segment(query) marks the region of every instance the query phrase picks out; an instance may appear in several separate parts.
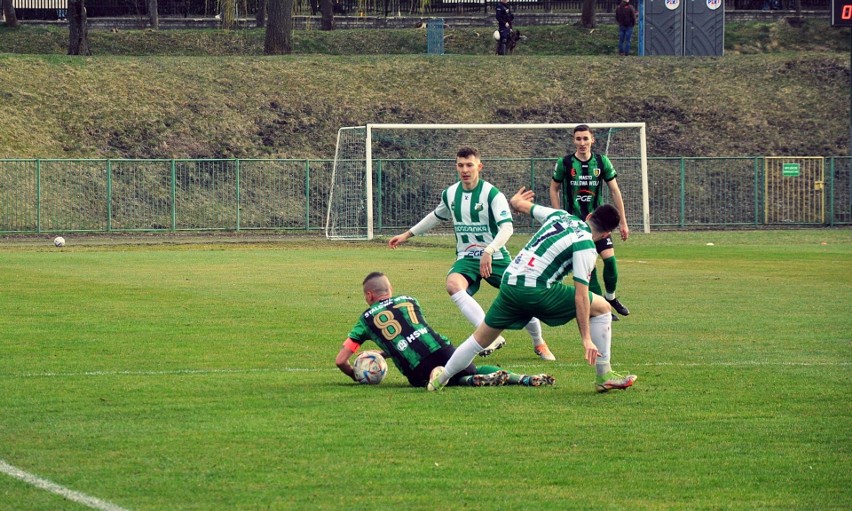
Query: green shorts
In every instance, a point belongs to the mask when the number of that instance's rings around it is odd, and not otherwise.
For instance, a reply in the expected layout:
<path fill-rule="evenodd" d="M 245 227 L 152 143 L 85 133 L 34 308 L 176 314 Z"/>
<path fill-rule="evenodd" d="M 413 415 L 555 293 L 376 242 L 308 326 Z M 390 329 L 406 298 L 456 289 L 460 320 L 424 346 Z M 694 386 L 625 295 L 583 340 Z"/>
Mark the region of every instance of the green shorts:
<path fill-rule="evenodd" d="M 472 296 L 479 290 L 482 279 L 480 272 L 480 260 L 469 257 L 465 257 L 457 260 L 449 270 L 447 275 L 454 273 L 461 274 L 469 283 L 467 293 Z M 503 274 L 510 262 L 508 258 L 497 260 L 492 260 L 492 273 L 490 277 L 485 279 L 493 288 L 499 288 Z"/>
<path fill-rule="evenodd" d="M 503 285 L 488 311 L 485 318 L 485 323 L 492 328 L 517 330 L 523 328 L 534 316 L 551 327 L 559 326 L 567 323 L 576 317 L 575 298 L 575 287 L 556 282 L 549 288 L 537 288 L 518 286 Z M 590 303 L 594 294 L 589 292 Z"/>

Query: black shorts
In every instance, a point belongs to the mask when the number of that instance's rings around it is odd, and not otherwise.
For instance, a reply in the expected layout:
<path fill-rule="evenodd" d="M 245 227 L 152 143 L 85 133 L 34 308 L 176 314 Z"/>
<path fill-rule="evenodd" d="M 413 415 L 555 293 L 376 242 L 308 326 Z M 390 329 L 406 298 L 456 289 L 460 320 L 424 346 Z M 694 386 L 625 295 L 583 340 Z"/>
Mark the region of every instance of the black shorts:
<path fill-rule="evenodd" d="M 614 249 L 613 241 L 611 236 L 608 236 L 600 240 L 595 243 L 595 247 L 598 254 L 599 254 L 608 249 Z"/>
<path fill-rule="evenodd" d="M 429 380 L 429 375 L 434 368 L 440 366 L 445 366 L 456 349 L 452 346 L 445 346 L 429 356 L 420 363 L 408 377 L 409 384 L 416 387 L 425 387 Z M 460 377 L 476 374 L 476 366 L 471 363 L 468 367 L 453 377 L 447 385 L 454 385 Z"/>

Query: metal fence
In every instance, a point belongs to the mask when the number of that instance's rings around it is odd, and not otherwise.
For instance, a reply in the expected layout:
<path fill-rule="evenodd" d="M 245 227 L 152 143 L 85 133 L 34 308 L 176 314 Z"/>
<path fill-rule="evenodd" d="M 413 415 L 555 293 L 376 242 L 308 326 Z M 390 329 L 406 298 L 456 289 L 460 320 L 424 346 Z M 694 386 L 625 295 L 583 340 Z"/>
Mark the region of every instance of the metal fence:
<path fill-rule="evenodd" d="M 324 226 L 333 160 L 228 159 L 224 160 L 106 160 L 0 159 L 0 232 L 7 233 L 226 230 L 280 230 L 319 232 Z M 648 164 L 651 229 L 752 228 L 795 226 L 852 225 L 852 158 L 848 157 L 743 157 L 735 158 L 650 158 Z M 453 161 L 390 161 L 378 162 L 384 176 L 375 180 L 376 233 L 387 234 L 406 228 L 436 205 L 440 191 L 424 199 L 411 218 L 401 218 L 396 212 L 413 208 L 397 204 L 413 195 L 401 189 L 407 186 L 423 189 L 429 173 L 416 184 L 388 178 L 395 167 L 411 169 L 413 165 L 437 167 L 435 172 L 452 172 Z M 533 159 L 525 161 L 488 162 L 492 165 L 527 166 L 528 184 L 545 203 L 554 159 Z M 628 215 L 636 229 L 641 215 L 641 181 L 636 173 L 618 175 Z M 514 190 L 518 182 L 501 183 L 496 173 L 488 179 L 504 190 Z"/>

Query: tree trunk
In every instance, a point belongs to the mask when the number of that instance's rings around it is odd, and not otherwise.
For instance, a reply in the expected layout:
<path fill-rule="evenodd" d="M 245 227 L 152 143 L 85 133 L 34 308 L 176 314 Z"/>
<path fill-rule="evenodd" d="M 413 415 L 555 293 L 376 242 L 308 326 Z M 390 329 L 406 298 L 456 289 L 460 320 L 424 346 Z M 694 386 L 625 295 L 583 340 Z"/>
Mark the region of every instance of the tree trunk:
<path fill-rule="evenodd" d="M 266 29 L 265 40 L 264 53 L 268 55 L 273 55 L 290 54 L 292 51 L 292 35 L 293 21 L 292 16 L 293 4 L 293 0 L 268 0 L 268 21 Z"/>
<path fill-rule="evenodd" d="M 91 53 L 88 42 L 88 33 L 86 9 L 84 0 L 69 0 L 68 5 L 69 38 L 68 55 L 82 55 L 89 56 Z"/>
<path fill-rule="evenodd" d="M 595 9 L 596 5 L 596 0 L 583 0 L 583 3 L 581 15 L 581 25 L 585 28 L 592 28 L 596 27 L 596 14 Z"/>
<path fill-rule="evenodd" d="M 17 19 L 15 9 L 12 0 L 2 0 L 2 8 L 5 18 L 5 25 L 10 28 L 15 28 L 19 26 L 19 23 Z"/>
<path fill-rule="evenodd" d="M 147 0 L 147 4 L 149 19 L 150 26 L 155 30 L 159 30 L 158 4 L 158 0 Z"/>
<path fill-rule="evenodd" d="M 267 0 L 258 0 L 258 3 L 256 15 L 256 28 L 261 28 L 265 27 L 266 23 Z"/>
<path fill-rule="evenodd" d="M 221 18 L 222 28 L 226 30 L 230 30 L 234 27 L 236 22 L 235 13 L 235 0 L 220 0 L 221 10 Z"/>
<path fill-rule="evenodd" d="M 320 0 L 321 24 L 321 30 L 329 31 L 334 30 L 334 23 L 333 0 Z"/>

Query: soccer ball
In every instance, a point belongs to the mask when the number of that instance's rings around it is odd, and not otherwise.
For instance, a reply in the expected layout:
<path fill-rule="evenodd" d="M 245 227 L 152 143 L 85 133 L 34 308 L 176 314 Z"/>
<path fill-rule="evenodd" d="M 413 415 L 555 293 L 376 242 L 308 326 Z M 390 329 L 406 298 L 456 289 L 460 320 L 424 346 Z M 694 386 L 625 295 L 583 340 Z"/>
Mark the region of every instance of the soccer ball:
<path fill-rule="evenodd" d="M 60 236 L 56 236 L 58 237 L 54 238 L 53 242 L 56 247 L 64 247 L 65 245 L 65 239 Z"/>
<path fill-rule="evenodd" d="M 358 356 L 354 363 L 354 371 L 356 380 L 362 384 L 369 384 L 373 385 L 381 383 L 387 374 L 388 366 L 383 356 L 377 351 L 365 351 Z"/>
<path fill-rule="evenodd" d="M 493 38 L 498 41 L 500 40 L 500 34 L 499 30 L 495 30 L 493 33 Z"/>

